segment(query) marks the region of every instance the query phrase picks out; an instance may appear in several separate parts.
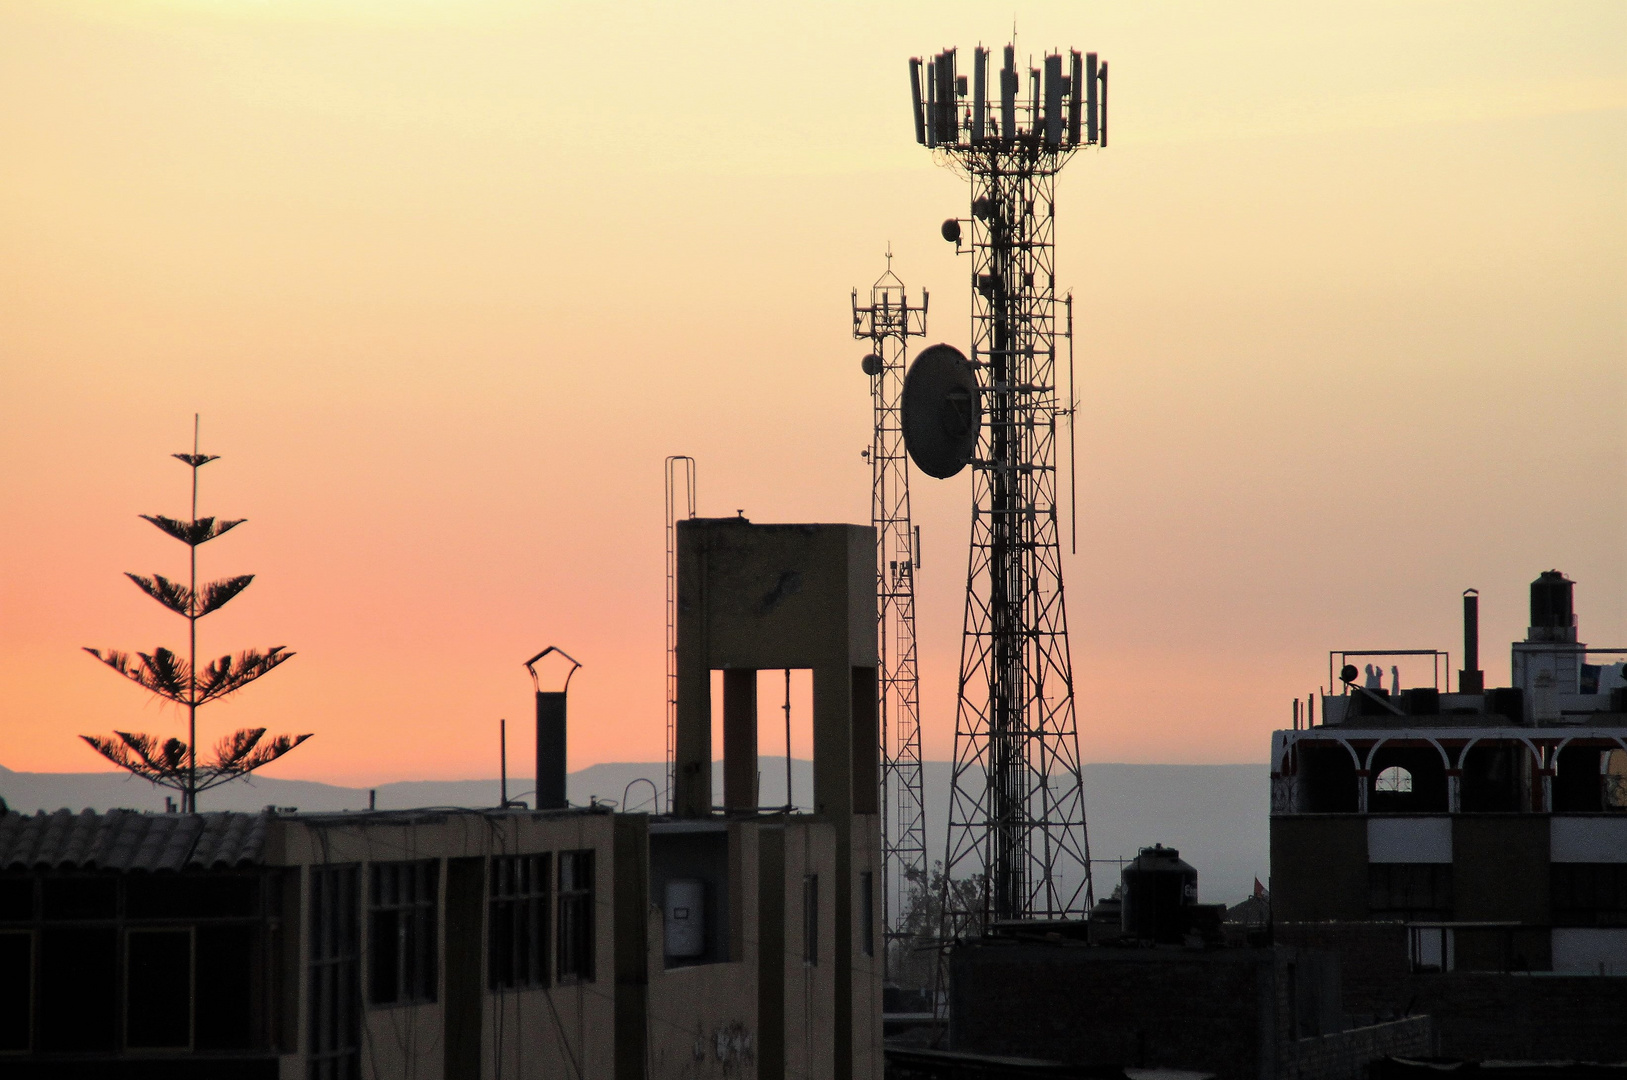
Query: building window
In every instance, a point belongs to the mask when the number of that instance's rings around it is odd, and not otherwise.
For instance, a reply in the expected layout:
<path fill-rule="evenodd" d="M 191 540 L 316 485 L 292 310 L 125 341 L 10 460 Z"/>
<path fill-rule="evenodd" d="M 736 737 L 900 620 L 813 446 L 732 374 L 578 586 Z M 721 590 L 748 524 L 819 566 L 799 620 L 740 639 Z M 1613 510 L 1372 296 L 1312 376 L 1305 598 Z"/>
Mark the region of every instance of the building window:
<path fill-rule="evenodd" d="M 860 894 L 861 945 L 864 956 L 874 956 L 874 945 L 873 873 L 866 871 L 859 874 Z"/>
<path fill-rule="evenodd" d="M 1452 928 L 1437 926 L 1409 926 L 1409 960 L 1414 973 L 1435 973 L 1455 970 L 1455 936 Z"/>
<path fill-rule="evenodd" d="M 437 956 L 438 860 L 372 864 L 369 909 L 369 998 L 373 1004 L 423 1003 L 436 1001 L 438 971 Z"/>
<path fill-rule="evenodd" d="M 1551 867 L 1551 893 L 1554 925 L 1566 927 L 1627 927 L 1627 863 L 1553 863 Z"/>
<path fill-rule="evenodd" d="M 308 976 L 308 1076 L 309 1080 L 355 1080 L 359 1075 L 360 1009 L 358 912 L 359 898 L 358 868 L 317 866 L 310 869 L 310 918 Z"/>
<path fill-rule="evenodd" d="M 1627 750 L 1613 749 L 1606 752 L 1603 763 L 1601 779 L 1603 804 L 1606 810 L 1627 810 Z"/>
<path fill-rule="evenodd" d="M 805 964 L 813 966 L 818 964 L 819 894 L 818 874 L 812 874 L 804 876 L 803 904 L 803 959 Z"/>
<path fill-rule="evenodd" d="M 28 1051 L 31 1045 L 31 1032 L 33 969 L 33 933 L 28 930 L 0 931 L 0 1053 Z M 0 907 L 0 917 L 5 912 Z"/>
<path fill-rule="evenodd" d="M 592 850 L 563 852 L 559 854 L 558 930 L 558 977 L 561 982 L 590 982 L 594 980 L 594 905 L 595 899 L 594 854 Z"/>
<path fill-rule="evenodd" d="M 510 989 L 548 985 L 549 895 L 551 883 L 551 857 L 546 854 L 492 858 L 489 911 L 488 962 L 490 989 Z"/>
<path fill-rule="evenodd" d="M 1379 793 L 1410 794 L 1413 789 L 1412 774 L 1407 770 L 1398 766 L 1392 766 L 1381 770 L 1376 779 L 1374 790 Z"/>
<path fill-rule="evenodd" d="M 193 932 L 187 929 L 129 930 L 126 935 L 125 1040 L 127 1047 L 142 1049 L 191 1049 L 193 1042 L 193 1007 L 194 965 Z"/>
<path fill-rule="evenodd" d="M 1424 916 L 1444 917 L 1450 910 L 1453 904 L 1451 865 L 1442 863 L 1374 863 L 1369 865 L 1369 908 L 1373 913 L 1412 914 Z"/>

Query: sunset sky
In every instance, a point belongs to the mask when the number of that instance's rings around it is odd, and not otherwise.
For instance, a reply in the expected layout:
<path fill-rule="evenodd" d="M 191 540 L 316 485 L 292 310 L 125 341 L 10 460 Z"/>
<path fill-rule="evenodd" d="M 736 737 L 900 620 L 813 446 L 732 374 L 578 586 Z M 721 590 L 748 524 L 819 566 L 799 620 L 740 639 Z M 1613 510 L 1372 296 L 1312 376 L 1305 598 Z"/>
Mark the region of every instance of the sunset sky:
<path fill-rule="evenodd" d="M 0 766 L 51 772 L 103 768 L 78 734 L 185 727 L 79 649 L 185 644 L 184 624 L 126 582 L 123 571 L 185 576 L 185 550 L 136 515 L 184 516 L 193 412 L 209 453 L 200 509 L 249 523 L 199 551 L 203 576 L 259 575 L 242 598 L 200 624 L 204 655 L 283 643 L 299 656 L 230 703 L 200 713 L 205 742 L 238 725 L 317 734 L 270 773 L 351 783 L 496 775 L 498 717 L 517 725 L 510 757 L 529 760 L 527 656 L 556 643 L 584 662 L 572 685 L 571 765 L 660 759 L 663 741 L 663 456 L 697 457 L 701 513 L 768 521 L 869 521 L 869 398 L 848 300 L 892 264 L 911 289 L 931 290 L 929 340 L 968 346 L 968 264 L 937 233 L 943 218 L 965 215 L 966 186 L 913 141 L 905 76 L 909 56 L 1017 39 L 1019 56 L 1076 46 L 1111 61 L 1111 147 L 1076 156 L 1058 182 L 1058 280 L 1079 307 L 1079 552 L 1064 559 L 1085 761 L 1261 762 L 1292 701 L 1326 682 L 1328 649 L 1461 647 L 1458 594 L 1480 588 L 1488 683 L 1508 681 L 1508 642 L 1524 634 L 1527 583 L 1550 567 L 1574 577 L 1583 640 L 1627 647 L 1627 4 L 1499 3 L 611 4 L 431 0 L 0 2 Z M 915 476 L 926 756 L 950 755 L 966 560 L 970 480 Z"/>

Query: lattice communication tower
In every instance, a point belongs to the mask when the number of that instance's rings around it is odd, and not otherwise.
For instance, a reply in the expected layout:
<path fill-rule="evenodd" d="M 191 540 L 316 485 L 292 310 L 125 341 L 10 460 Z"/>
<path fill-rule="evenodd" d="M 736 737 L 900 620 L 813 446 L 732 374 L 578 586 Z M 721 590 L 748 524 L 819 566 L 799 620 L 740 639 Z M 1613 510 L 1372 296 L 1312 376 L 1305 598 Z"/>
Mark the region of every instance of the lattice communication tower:
<path fill-rule="evenodd" d="M 1057 420 L 1072 417 L 1072 402 L 1059 396 L 1054 262 L 1055 178 L 1080 146 L 1105 146 L 1107 66 L 1092 53 L 1046 54 L 1041 67 L 1018 72 L 1014 45 L 1005 47 L 996 89 L 988 50 L 976 48 L 969 78 L 958 71 L 955 49 L 910 64 L 916 139 L 970 180 L 970 218 L 944 222 L 943 236 L 972 257 L 972 353 L 983 423 L 968 464 L 974 466 L 971 533 L 945 877 L 978 880 L 981 911 L 957 900 L 958 890 L 946 888 L 942 942 L 994 921 L 1083 918 L 1093 900 L 1059 541 Z M 906 386 L 905 428 L 912 427 Z M 1066 339 L 1071 356 L 1071 301 Z"/>
<path fill-rule="evenodd" d="M 912 935 L 906 928 L 909 892 L 927 888 L 915 612 L 914 571 L 920 567 L 919 531 L 911 523 L 908 464 L 901 419 L 901 402 L 909 337 L 925 335 L 928 298 L 924 291 L 919 306 L 911 306 L 904 283 L 892 273 L 890 252 L 887 271 L 871 286 L 868 305 L 861 305 L 858 289 L 852 293 L 853 335 L 870 344 L 861 368 L 869 376 L 874 419 L 873 440 L 868 455 L 872 469 L 872 522 L 877 536 L 878 672 L 881 800 L 883 860 L 882 896 L 887 976 L 892 978 Z"/>

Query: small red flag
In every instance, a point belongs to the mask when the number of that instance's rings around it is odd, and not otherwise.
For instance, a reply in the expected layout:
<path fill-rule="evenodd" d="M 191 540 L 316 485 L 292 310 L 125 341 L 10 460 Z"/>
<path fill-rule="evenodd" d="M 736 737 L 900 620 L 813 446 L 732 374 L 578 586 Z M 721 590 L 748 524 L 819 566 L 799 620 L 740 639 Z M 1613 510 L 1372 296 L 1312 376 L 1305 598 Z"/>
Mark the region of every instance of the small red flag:
<path fill-rule="evenodd" d="M 1266 890 L 1257 877 L 1254 880 L 1254 897 L 1258 899 L 1265 899 L 1266 895 Z"/>

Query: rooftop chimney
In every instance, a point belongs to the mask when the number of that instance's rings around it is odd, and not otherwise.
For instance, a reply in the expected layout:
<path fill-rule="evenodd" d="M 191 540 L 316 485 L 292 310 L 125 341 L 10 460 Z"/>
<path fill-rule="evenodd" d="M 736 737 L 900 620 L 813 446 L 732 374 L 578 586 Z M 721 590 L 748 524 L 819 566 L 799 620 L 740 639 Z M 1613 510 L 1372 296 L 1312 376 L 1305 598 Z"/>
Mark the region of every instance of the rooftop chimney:
<path fill-rule="evenodd" d="M 1458 690 L 1459 694 L 1478 694 L 1484 692 L 1484 674 L 1479 668 L 1478 649 L 1479 643 L 1478 610 L 1478 591 L 1472 588 L 1463 592 L 1464 662 L 1464 668 L 1459 671 Z"/>
<path fill-rule="evenodd" d="M 536 705 L 536 770 L 535 805 L 537 809 L 564 809 L 568 806 L 566 794 L 567 756 L 567 692 L 570 678 L 581 665 L 557 647 L 549 646 L 524 664 L 534 680 Z M 560 691 L 542 691 L 535 664 L 551 653 L 556 653 L 572 665 Z"/>
<path fill-rule="evenodd" d="M 567 709 L 565 692 L 536 691 L 536 809 L 563 809 L 567 806 L 566 793 L 567 755 L 566 744 Z"/>

